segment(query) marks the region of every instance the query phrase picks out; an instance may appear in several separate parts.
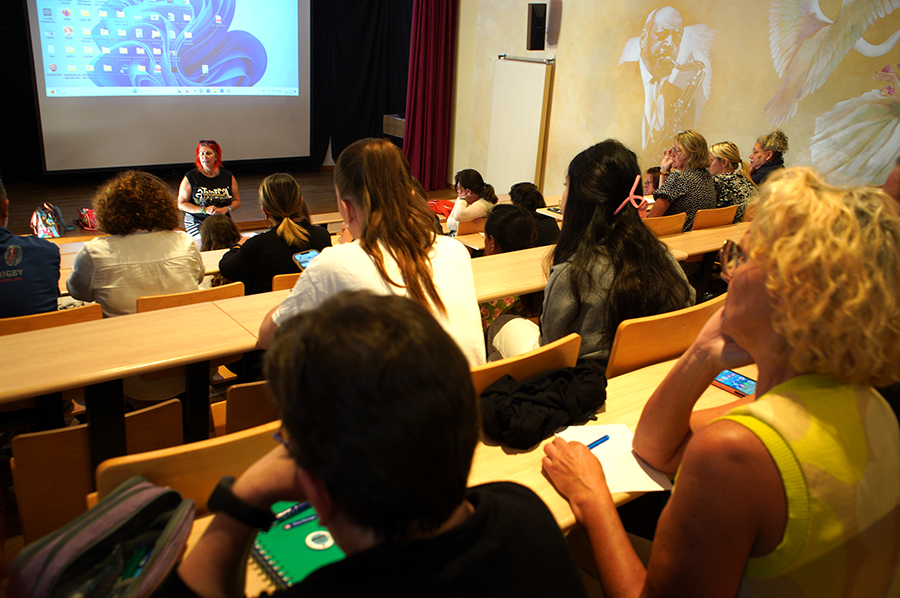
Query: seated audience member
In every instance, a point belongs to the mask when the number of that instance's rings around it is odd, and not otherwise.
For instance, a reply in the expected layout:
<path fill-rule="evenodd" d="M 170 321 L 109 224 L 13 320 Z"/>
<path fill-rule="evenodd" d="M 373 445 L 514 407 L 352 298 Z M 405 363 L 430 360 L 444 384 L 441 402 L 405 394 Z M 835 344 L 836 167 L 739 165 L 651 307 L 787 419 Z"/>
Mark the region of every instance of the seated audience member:
<path fill-rule="evenodd" d="M 220 271 L 228 280 L 244 282 L 246 295 L 272 291 L 272 278 L 278 274 L 298 273 L 298 266 L 293 259 L 293 254 L 310 249 L 320 251 L 331 246 L 331 237 L 325 228 L 311 224 L 308 209 L 302 197 L 299 185 L 291 174 L 279 173 L 265 177 L 259 188 L 260 208 L 273 227 L 258 235 L 242 239 L 223 256 L 219 265 Z"/>
<path fill-rule="evenodd" d="M 579 358 L 593 360 L 605 369 L 616 329 L 623 320 L 662 313 L 686 307 L 693 303 L 694 291 L 668 248 L 642 222 L 638 211 L 643 208 L 643 197 L 636 194 L 641 172 L 635 154 L 616 140 L 608 139 L 581 152 L 570 163 L 560 207 L 564 215 L 560 237 L 552 255 L 552 265 L 545 289 L 540 328 L 527 319 L 502 316 L 492 324 L 488 337 L 491 359 L 517 355 L 554 341 L 574 332 L 582 336 Z"/>
<path fill-rule="evenodd" d="M 59 296 L 60 252 L 57 245 L 49 241 L 33 236 L 17 236 L 7 229 L 9 208 L 9 201 L 0 178 L 0 252 L 4 258 L 0 266 L 0 318 L 15 317 L 53 311 L 57 309 L 57 300 Z"/>
<path fill-rule="evenodd" d="M 487 217 L 493 207 L 497 203 L 498 199 L 492 186 L 484 182 L 481 174 L 472 169 L 465 169 L 456 173 L 455 177 L 456 191 L 458 196 L 453 209 L 447 219 L 447 225 L 451 236 L 455 236 L 460 222 L 472 221 Z"/>
<path fill-rule="evenodd" d="M 242 239 L 240 232 L 231 217 L 221 214 L 215 214 L 204 219 L 200 228 L 201 244 L 201 252 L 216 250 L 227 249 L 239 243 Z M 201 289 L 224 285 L 233 282 L 225 278 L 221 273 L 207 275 L 200 285 Z"/>
<path fill-rule="evenodd" d="M 829 185 L 809 169 L 792 169 L 773 175 L 762 190 L 759 212 L 740 244 L 731 242 L 721 251 L 722 275 L 731 284 L 724 308 L 714 315 L 646 404 L 634 437 L 634 451 L 656 469 L 678 476 L 672 495 L 660 517 L 647 569 L 639 562 L 619 521 L 600 465 L 583 444 L 556 440 L 545 448 L 544 470 L 568 501 L 591 543 L 604 592 L 615 595 L 870 597 L 897 596 L 900 566 L 900 429 L 888 405 L 871 386 L 899 380 L 900 340 L 900 217 L 896 206 L 873 188 L 842 189 Z M 697 400 L 719 371 L 756 362 L 758 366 L 757 394 L 716 409 L 692 411 Z"/>
<path fill-rule="evenodd" d="M 533 183 L 524 182 L 513 185 L 509 192 L 512 204 L 526 209 L 531 214 L 535 222 L 537 236 L 534 243 L 535 246 L 543 246 L 555 244 L 559 237 L 560 229 L 555 218 L 536 212 L 537 209 L 547 207 L 543 196 Z"/>
<path fill-rule="evenodd" d="M 175 230 L 179 223 L 179 212 L 168 186 L 156 176 L 141 171 L 126 171 L 118 174 L 102 185 L 93 199 L 93 205 L 100 230 L 110 235 L 89 240 L 76 257 L 66 286 L 74 299 L 99 302 L 106 317 L 135 313 L 137 297 L 166 294 L 196 290 L 204 275 L 204 267 L 197 244 L 189 234 Z"/>
<path fill-rule="evenodd" d="M 347 558 L 321 568 L 277 596 L 585 596 L 582 582 L 557 524 L 544 503 L 529 489 L 507 481 L 467 488 L 467 478 L 480 431 L 480 413 L 465 356 L 424 306 L 407 298 L 359 293 L 342 293 L 282 324 L 266 356 L 266 374 L 282 416 L 284 441 L 233 481 L 219 485 L 209 501 L 215 506 L 217 495 L 232 494 L 245 505 L 239 510 L 223 505 L 195 547 L 156 595 L 169 597 L 185 595 L 212 596 L 242 595 L 246 552 L 262 524 L 275 518 L 270 508 L 276 501 L 309 501 Z"/>
<path fill-rule="evenodd" d="M 659 188 L 660 180 L 660 172 L 661 170 L 659 166 L 653 166 L 655 167 L 648 168 L 643 179 L 643 190 L 644 196 L 652 196 L 654 191 Z"/>
<path fill-rule="evenodd" d="M 354 142 L 341 153 L 335 166 L 334 176 L 339 210 L 353 241 L 332 247 L 312 261 L 283 303 L 267 315 L 260 328 L 259 347 L 265 349 L 278 326 L 291 316 L 316 307 L 328 297 L 345 290 L 367 290 L 378 293 L 408 296 L 427 307 L 459 345 L 472 366 L 484 362 L 484 339 L 481 329 L 470 257 L 465 245 L 436 233 L 432 212 L 414 191 L 408 164 L 399 149 L 387 140 L 370 138 Z"/>
<path fill-rule="evenodd" d="M 739 150 L 734 143 L 725 141 L 715 144 L 709 148 L 710 160 L 709 172 L 712 174 L 717 196 L 717 207 L 738 206 L 734 221 L 736 224 L 742 220 L 747 203 L 752 198 L 758 195 L 758 189 L 751 179 L 749 165 L 740 158 Z"/>
<path fill-rule="evenodd" d="M 787 136 L 780 130 L 776 130 L 759 138 L 754 145 L 749 157 L 752 180 L 757 186 L 761 185 L 771 173 L 785 167 L 783 156 L 789 149 Z"/>
<path fill-rule="evenodd" d="M 516 205 L 498 205 L 492 211 L 485 224 L 485 256 L 534 247 L 536 234 L 535 221 L 531 214 L 524 208 Z M 510 297 L 488 301 L 480 304 L 482 325 L 485 332 L 496 318 L 503 314 L 521 315 L 527 317 L 534 317 L 540 315 L 542 293 L 531 293 L 526 295 Z M 553 226 L 558 230 L 554 219 Z"/>
<path fill-rule="evenodd" d="M 706 140 L 702 135 L 691 130 L 677 134 L 672 147 L 666 151 L 660 170 L 661 185 L 654 193 L 655 202 L 649 214 L 652 217 L 685 213 L 686 217 L 682 232 L 691 231 L 696 213 L 700 209 L 711 209 L 716 207 L 716 193 L 711 174 L 708 170 L 709 162 L 709 153 Z"/>

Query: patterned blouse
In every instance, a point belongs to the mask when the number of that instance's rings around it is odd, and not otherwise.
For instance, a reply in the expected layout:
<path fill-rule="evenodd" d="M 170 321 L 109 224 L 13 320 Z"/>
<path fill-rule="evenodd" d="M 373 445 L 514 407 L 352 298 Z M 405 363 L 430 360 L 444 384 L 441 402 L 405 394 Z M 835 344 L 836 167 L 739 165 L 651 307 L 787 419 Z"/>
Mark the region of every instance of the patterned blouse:
<path fill-rule="evenodd" d="M 746 205 L 752 197 L 758 196 L 758 188 L 749 180 L 739 173 L 735 172 L 716 174 L 713 179 L 718 200 L 717 207 L 725 207 L 737 204 L 738 208 L 734 221 L 736 224 L 742 220 Z"/>
<path fill-rule="evenodd" d="M 711 209 L 716 207 L 716 192 L 712 175 L 705 169 L 692 169 L 679 172 L 673 172 L 667 176 L 660 188 L 653 193 L 655 199 L 662 199 L 669 202 L 670 204 L 664 215 L 670 215 L 682 213 L 686 214 L 683 232 L 691 231 L 697 210 L 702 209 Z"/>

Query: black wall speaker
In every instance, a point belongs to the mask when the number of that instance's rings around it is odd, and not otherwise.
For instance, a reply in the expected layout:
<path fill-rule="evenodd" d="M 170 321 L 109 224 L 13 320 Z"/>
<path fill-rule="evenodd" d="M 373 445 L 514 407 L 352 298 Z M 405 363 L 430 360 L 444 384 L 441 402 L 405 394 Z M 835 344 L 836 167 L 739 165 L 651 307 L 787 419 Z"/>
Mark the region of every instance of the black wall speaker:
<path fill-rule="evenodd" d="M 528 3 L 528 10 L 527 40 L 526 44 L 527 50 L 545 50 L 545 34 L 547 22 L 547 3 Z"/>

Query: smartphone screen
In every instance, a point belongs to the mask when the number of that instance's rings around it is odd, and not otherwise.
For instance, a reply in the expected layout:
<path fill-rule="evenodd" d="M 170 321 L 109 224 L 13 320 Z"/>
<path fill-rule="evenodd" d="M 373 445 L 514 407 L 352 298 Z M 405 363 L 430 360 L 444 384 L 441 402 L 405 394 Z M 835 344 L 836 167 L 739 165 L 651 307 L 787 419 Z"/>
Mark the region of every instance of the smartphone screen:
<path fill-rule="evenodd" d="M 750 395 L 754 393 L 756 389 L 756 381 L 731 370 L 724 370 L 715 378 L 712 384 L 736 395 L 742 397 Z"/>
<path fill-rule="evenodd" d="M 306 269 L 310 261 L 314 258 L 320 254 L 316 249 L 311 249 L 294 254 L 293 258 L 296 263 L 301 271 Z"/>

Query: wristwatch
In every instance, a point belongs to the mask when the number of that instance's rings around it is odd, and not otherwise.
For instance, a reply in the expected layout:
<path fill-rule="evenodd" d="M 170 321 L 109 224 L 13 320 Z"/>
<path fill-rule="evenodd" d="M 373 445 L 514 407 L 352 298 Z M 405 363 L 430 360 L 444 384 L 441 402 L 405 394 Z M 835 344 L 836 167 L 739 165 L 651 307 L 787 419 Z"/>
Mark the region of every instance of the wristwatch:
<path fill-rule="evenodd" d="M 270 528 L 275 519 L 275 515 L 269 510 L 261 509 L 241 499 L 232 492 L 232 487 L 236 479 L 231 476 L 225 476 L 219 482 L 208 499 L 207 506 L 211 512 L 221 512 L 246 525 L 266 531 Z"/>
<path fill-rule="evenodd" d="M 230 214 L 233 210 L 231 206 L 229 206 L 231 205 L 227 206 L 227 209 Z"/>

